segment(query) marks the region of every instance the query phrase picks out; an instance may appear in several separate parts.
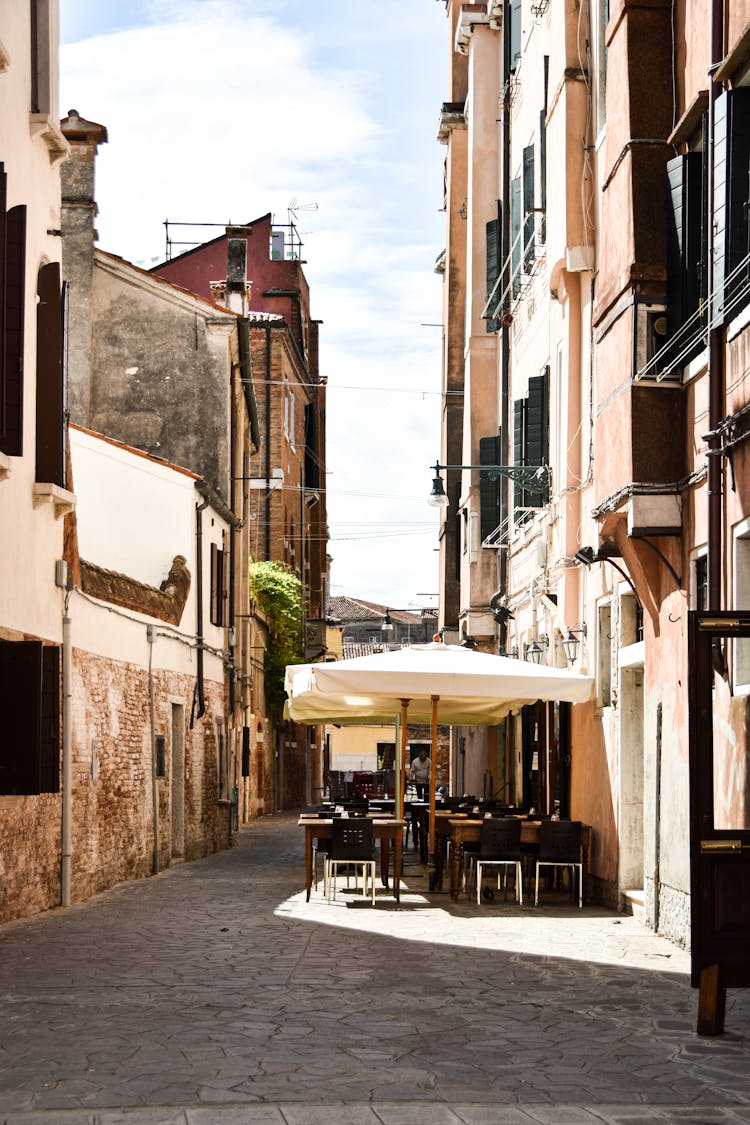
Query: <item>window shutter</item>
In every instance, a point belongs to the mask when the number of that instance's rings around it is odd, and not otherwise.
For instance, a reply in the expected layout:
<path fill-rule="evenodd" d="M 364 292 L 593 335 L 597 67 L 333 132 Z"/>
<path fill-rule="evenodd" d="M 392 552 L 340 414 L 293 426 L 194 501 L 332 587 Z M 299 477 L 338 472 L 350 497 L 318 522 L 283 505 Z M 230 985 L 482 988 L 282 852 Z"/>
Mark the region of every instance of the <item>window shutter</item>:
<path fill-rule="evenodd" d="M 534 233 L 535 227 L 535 169 L 534 146 L 530 145 L 523 149 L 523 185 L 524 267 L 526 271 L 530 273 L 535 257 Z"/>
<path fill-rule="evenodd" d="M 23 366 L 24 346 L 26 206 L 18 206 L 11 209 L 5 217 L 4 260 L 4 334 L 3 357 L 4 376 L 3 385 L 2 430 L 0 434 L 0 450 L 10 456 L 20 456 L 23 451 Z"/>
<path fill-rule="evenodd" d="M 6 226 L 7 176 L 4 170 L 4 164 L 0 160 L 0 442 L 6 433 L 6 378 L 5 374 L 6 302 Z"/>
<path fill-rule="evenodd" d="M 499 244 L 500 226 L 498 219 L 493 219 L 486 224 L 486 289 L 487 299 L 493 292 L 500 272 L 500 248 Z M 501 325 L 498 319 L 488 316 L 486 320 L 486 332 L 496 332 Z M 495 303 L 499 298 L 501 293 L 495 293 Z"/>
<path fill-rule="evenodd" d="M 698 309 L 700 298 L 701 270 L 702 154 L 693 152 L 673 158 L 667 164 L 670 206 L 667 245 L 667 308 L 668 330 L 670 337 L 679 331 Z M 686 331 L 681 333 L 674 347 L 674 354 L 679 355 L 693 337 L 701 347 L 701 324 L 695 323 Z"/>
<path fill-rule="evenodd" d="M 513 402 L 514 420 L 514 465 L 521 468 L 525 463 L 525 454 L 524 429 L 526 401 L 519 398 Z M 514 481 L 514 508 L 518 509 L 524 507 L 524 490 L 518 481 Z M 518 512 L 514 515 L 516 522 L 522 522 L 525 517 L 523 513 Z"/>
<path fill-rule="evenodd" d="M 2 737 L 0 741 L 0 794 L 35 794 L 40 792 L 39 763 L 42 734 L 42 643 L 37 641 L 10 642 L 0 640 L 0 714 L 2 718 Z"/>
<path fill-rule="evenodd" d="M 307 403 L 305 407 L 305 454 L 304 458 L 305 474 L 305 486 L 309 489 L 317 489 L 319 485 L 319 465 L 317 451 L 317 421 L 316 408 L 313 403 Z"/>
<path fill-rule="evenodd" d="M 480 533 L 483 540 L 493 533 L 502 523 L 502 495 L 501 482 L 499 478 L 491 478 L 489 474 L 480 471 Z M 479 465 L 499 465 L 501 453 L 499 434 L 479 439 Z"/>
<path fill-rule="evenodd" d="M 211 543 L 210 612 L 211 623 L 219 627 L 224 624 L 224 584 L 225 580 L 224 569 L 224 552 L 215 543 Z"/>
<path fill-rule="evenodd" d="M 540 376 L 530 377 L 529 382 L 526 429 L 526 464 L 531 467 L 546 465 L 549 459 L 548 448 L 548 430 L 549 368 L 547 367 Z M 535 491 L 526 491 L 526 505 L 532 507 L 543 507 L 548 501 L 548 491 L 543 492 Z"/>
<path fill-rule="evenodd" d="M 58 792 L 60 787 L 60 762 L 61 670 L 61 649 L 57 646 L 42 646 L 42 682 L 38 788 L 38 792 Z"/>
<path fill-rule="evenodd" d="M 540 217 L 540 236 L 542 243 L 546 244 L 546 222 L 547 188 L 546 182 L 547 166 L 546 123 L 547 110 L 545 108 L 540 111 L 539 134 L 540 193 L 540 206 L 542 210 Z M 545 56 L 545 81 L 549 59 Z"/>
<path fill-rule="evenodd" d="M 515 297 L 520 293 L 521 239 L 521 179 L 518 177 L 511 182 L 511 260 L 512 282 L 512 292 Z"/>
<path fill-rule="evenodd" d="M 246 778 L 250 777 L 250 728 L 243 725 L 242 732 L 242 752 L 241 775 Z"/>
<path fill-rule="evenodd" d="M 521 49 L 522 13 L 522 0 L 511 0 L 510 25 L 510 50 L 509 69 L 514 73 L 520 61 Z"/>
<path fill-rule="evenodd" d="M 42 267 L 38 274 L 37 339 L 36 423 L 36 481 L 49 482 L 65 487 L 63 376 L 62 371 L 62 319 L 60 265 L 55 262 Z"/>
<path fill-rule="evenodd" d="M 748 267 L 746 259 L 749 247 L 748 230 L 748 192 L 750 177 L 750 89 L 736 88 L 725 92 L 717 99 L 715 109 L 714 180 L 714 301 L 711 318 L 725 319 L 735 315 L 747 298 Z"/>

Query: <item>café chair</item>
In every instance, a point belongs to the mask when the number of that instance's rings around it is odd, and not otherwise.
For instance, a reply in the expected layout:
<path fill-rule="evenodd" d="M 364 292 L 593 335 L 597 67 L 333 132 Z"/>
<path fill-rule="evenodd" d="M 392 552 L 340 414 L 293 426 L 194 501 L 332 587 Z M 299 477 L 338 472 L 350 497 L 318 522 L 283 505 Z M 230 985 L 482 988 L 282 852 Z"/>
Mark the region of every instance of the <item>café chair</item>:
<path fill-rule="evenodd" d="M 484 868 L 498 868 L 498 890 L 501 885 L 500 880 L 502 875 L 502 885 L 507 898 L 507 867 L 514 867 L 516 899 L 520 905 L 523 901 L 521 849 L 521 821 L 514 818 L 486 818 L 482 823 L 479 851 L 475 859 L 476 874 L 477 904 L 481 903 L 482 878 Z"/>
<path fill-rule="evenodd" d="M 583 879 L 582 868 L 581 821 L 565 821 L 543 820 L 541 824 L 540 833 L 539 853 L 535 867 L 535 905 L 538 905 L 540 867 L 571 869 L 571 896 L 574 888 L 576 869 L 578 874 L 578 892 L 579 908 L 582 908 L 582 889 Z"/>
<path fill-rule="evenodd" d="M 337 873 L 342 868 L 348 878 L 354 868 L 356 891 L 358 884 L 359 873 L 361 870 L 363 883 L 363 897 L 367 898 L 368 888 L 368 876 L 370 881 L 372 905 L 375 905 L 375 868 L 373 824 L 371 819 L 358 817 L 334 820 L 332 826 L 331 847 L 324 866 L 324 889 L 327 902 L 335 901 Z"/>

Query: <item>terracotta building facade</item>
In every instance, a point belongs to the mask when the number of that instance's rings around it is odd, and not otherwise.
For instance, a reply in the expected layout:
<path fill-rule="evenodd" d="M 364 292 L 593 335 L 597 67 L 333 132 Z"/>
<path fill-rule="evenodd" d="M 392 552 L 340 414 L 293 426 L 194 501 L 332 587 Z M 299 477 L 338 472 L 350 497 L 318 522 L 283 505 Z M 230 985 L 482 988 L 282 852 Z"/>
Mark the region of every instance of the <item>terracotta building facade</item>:
<path fill-rule="evenodd" d="M 590 704 L 527 707 L 494 731 L 463 731 L 466 770 L 492 774 L 511 801 L 592 825 L 591 888 L 597 900 L 623 909 L 642 902 L 648 923 L 676 942 L 691 942 L 690 613 L 739 610 L 747 604 L 745 544 L 750 513 L 746 490 L 748 274 L 746 94 L 750 71 L 750 9 L 747 4 L 600 1 L 593 4 L 447 1 L 448 80 L 437 137 L 446 147 L 446 246 L 437 263 L 444 280 L 443 463 L 467 467 L 441 473 L 448 503 L 441 517 L 441 625 L 448 634 L 486 649 L 586 672 L 596 677 L 596 699 Z M 715 751 L 716 800 L 724 810 L 724 826 L 747 829 L 744 641 L 717 644 L 715 699 L 722 699 L 725 745 Z"/>

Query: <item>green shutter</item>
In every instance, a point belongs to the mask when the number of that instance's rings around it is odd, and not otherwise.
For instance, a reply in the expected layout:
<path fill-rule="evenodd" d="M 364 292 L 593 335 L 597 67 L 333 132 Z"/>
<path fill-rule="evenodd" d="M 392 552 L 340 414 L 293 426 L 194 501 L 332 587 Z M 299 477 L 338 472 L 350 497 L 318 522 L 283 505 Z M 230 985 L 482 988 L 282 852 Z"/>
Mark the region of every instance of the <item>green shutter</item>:
<path fill-rule="evenodd" d="M 541 375 L 530 378 L 527 405 L 526 438 L 526 464 L 531 467 L 547 465 L 549 461 L 549 438 L 548 434 L 549 414 L 549 368 L 547 367 Z M 526 490 L 526 505 L 532 507 L 545 506 L 548 502 L 548 489 L 543 492 Z"/>
<path fill-rule="evenodd" d="M 520 399 L 513 402 L 514 434 L 513 443 L 514 447 L 513 464 L 518 467 L 525 465 L 525 455 L 524 426 L 526 402 Z M 524 491 L 518 481 L 514 481 L 513 494 L 514 510 L 525 506 Z M 522 513 L 518 512 L 514 514 L 515 522 L 522 522 L 525 517 Z"/>
<path fill-rule="evenodd" d="M 500 224 L 498 218 L 486 223 L 486 287 L 487 299 L 492 294 L 499 275 L 500 267 L 500 248 L 499 244 Z M 500 326 L 500 321 L 488 315 L 486 319 L 486 332 L 496 332 Z M 496 304 L 501 294 L 497 291 L 493 300 Z"/>
<path fill-rule="evenodd" d="M 509 69 L 514 73 L 520 61 L 521 51 L 522 17 L 522 0 L 511 0 L 510 20 L 509 53 Z"/>
<path fill-rule="evenodd" d="M 499 527 L 502 522 L 502 494 L 501 479 L 497 477 L 491 478 L 489 474 L 480 471 L 480 527 L 482 541 Z M 499 434 L 479 439 L 479 465 L 500 465 L 501 443 Z"/>
<path fill-rule="evenodd" d="M 516 297 L 520 291 L 521 243 L 521 180 L 518 176 L 511 182 L 511 261 L 512 281 L 511 292 Z"/>
<path fill-rule="evenodd" d="M 534 233 L 535 229 L 535 168 L 534 145 L 523 148 L 523 200 L 524 254 L 523 258 L 525 271 L 530 273 L 535 257 Z"/>

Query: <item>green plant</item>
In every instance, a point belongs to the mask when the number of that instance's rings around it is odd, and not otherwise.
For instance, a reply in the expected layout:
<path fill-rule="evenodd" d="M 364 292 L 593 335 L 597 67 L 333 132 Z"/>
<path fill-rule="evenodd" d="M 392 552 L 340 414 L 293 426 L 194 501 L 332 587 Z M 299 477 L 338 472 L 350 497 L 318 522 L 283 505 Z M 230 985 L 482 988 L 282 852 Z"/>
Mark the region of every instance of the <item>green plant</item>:
<path fill-rule="evenodd" d="M 249 565 L 249 583 L 251 596 L 265 613 L 269 623 L 270 639 L 264 658 L 266 700 L 270 709 L 282 710 L 285 698 L 284 687 L 285 668 L 287 664 L 299 663 L 303 660 L 304 590 L 301 582 L 289 567 L 279 561 L 251 561 Z"/>

